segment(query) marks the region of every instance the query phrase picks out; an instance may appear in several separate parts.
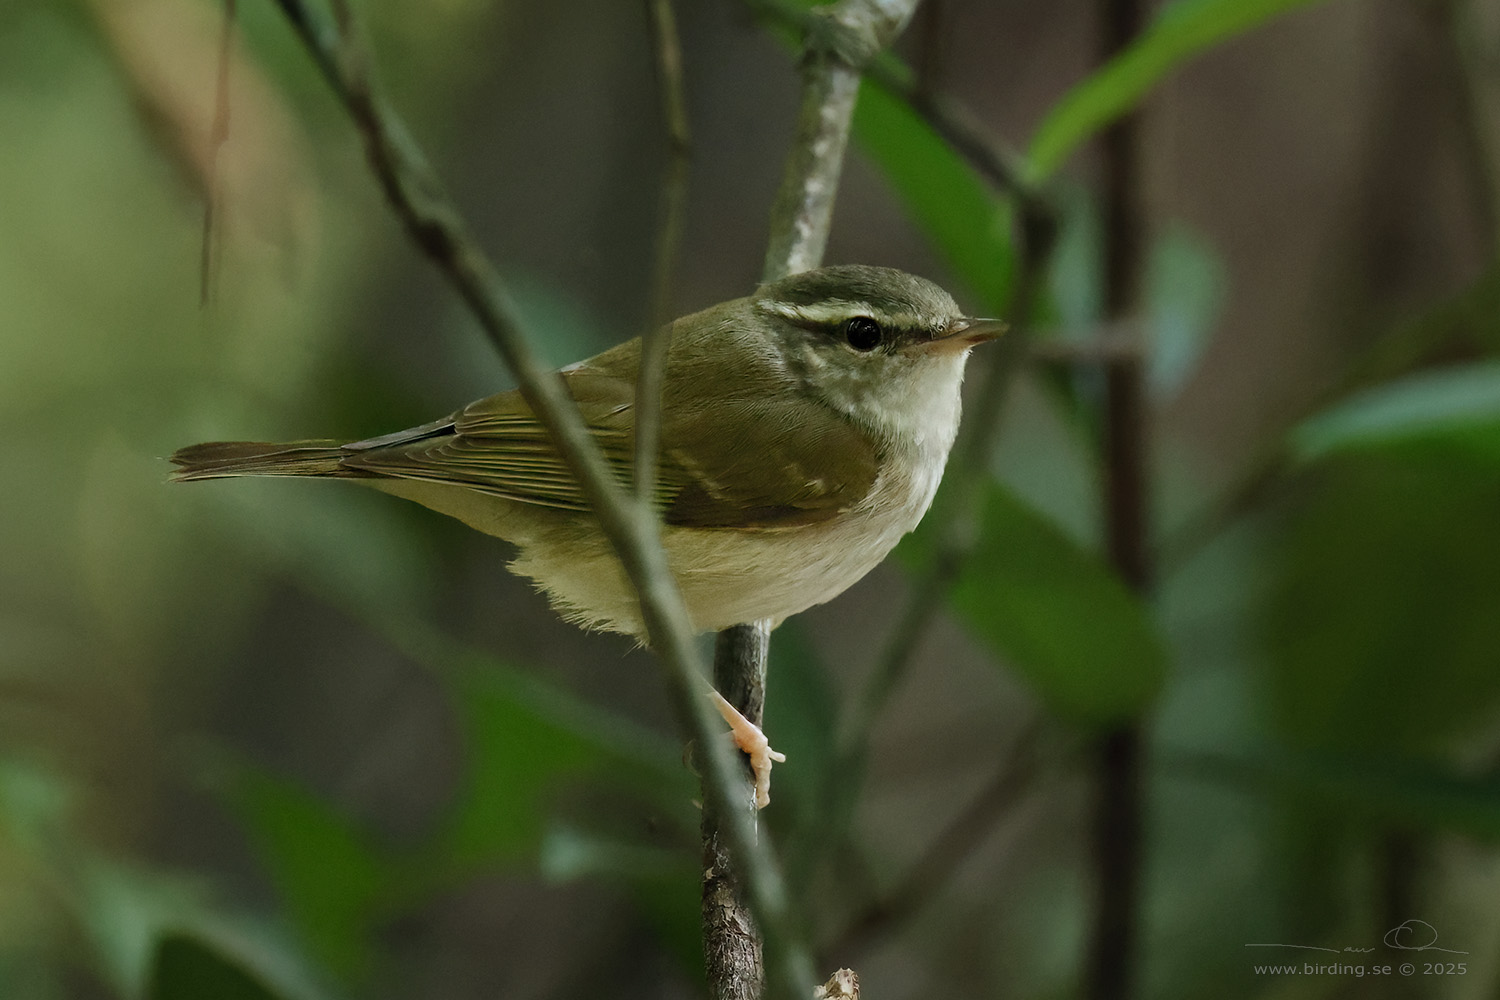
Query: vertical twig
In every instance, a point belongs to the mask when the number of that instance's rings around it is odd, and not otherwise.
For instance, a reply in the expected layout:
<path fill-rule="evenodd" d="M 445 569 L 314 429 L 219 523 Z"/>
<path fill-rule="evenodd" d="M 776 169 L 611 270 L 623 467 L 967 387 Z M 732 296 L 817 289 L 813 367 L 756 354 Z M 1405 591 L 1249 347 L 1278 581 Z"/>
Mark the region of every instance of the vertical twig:
<path fill-rule="evenodd" d="M 1096 902 L 1089 946 L 1086 993 L 1090 1000 L 1123 1000 L 1133 995 L 1142 845 L 1142 723 L 1134 719 L 1100 736 L 1096 749 L 1096 778 L 1092 833 Z M 1118 575 L 1140 594 L 1151 587 L 1147 537 L 1146 440 L 1146 402 L 1142 352 L 1138 350 L 1112 357 L 1105 362 L 1104 465 L 1106 549 Z M 1145 237 L 1140 199 L 1140 141 L 1137 115 L 1121 117 L 1102 137 L 1104 200 L 1104 254 L 1106 322 L 1119 322 L 1132 316 L 1138 305 Z M 1126 47 L 1141 30 L 1143 13 L 1141 0 L 1102 0 L 1101 62 Z"/>
<path fill-rule="evenodd" d="M 1003 146 L 978 123 L 973 114 L 948 95 L 940 92 L 932 79 L 922 79 L 891 53 L 884 51 L 864 66 L 864 77 L 902 100 L 982 176 L 986 178 L 1004 193 L 1013 195 L 1022 201 L 1037 202 L 1040 194 L 1026 177 L 1026 168 L 1015 151 Z M 748 6 L 767 21 L 807 32 L 817 23 L 814 15 L 791 0 L 745 0 Z"/>
<path fill-rule="evenodd" d="M 216 258 L 215 249 L 219 226 L 220 178 L 219 174 L 220 154 L 229 136 L 230 112 L 229 88 L 234 24 L 236 20 L 236 0 L 224 0 L 215 89 L 215 108 L 208 141 L 208 151 L 200 259 L 200 306 L 207 306 L 211 300 L 214 283 Z"/>
<path fill-rule="evenodd" d="M 820 265 L 827 242 L 837 186 L 850 133 L 862 66 L 892 42 L 913 14 L 918 0 L 844 0 L 815 10 L 817 19 L 804 41 L 802 94 L 797 126 L 771 216 L 770 233 L 762 279 L 770 281 Z M 713 678 L 721 693 L 754 724 L 762 725 L 770 628 L 768 622 L 743 623 L 721 632 L 716 641 Z M 737 904 L 741 876 L 734 864 L 720 864 L 739 860 L 718 852 L 719 825 L 726 817 L 704 811 L 704 851 L 711 861 L 705 876 L 705 915 L 712 909 L 716 923 L 736 931 L 722 940 L 734 947 L 735 961 L 722 969 L 726 973 L 741 967 L 752 977 L 761 937 L 750 913 Z M 742 994 L 727 984 L 719 998 L 757 997 L 758 989 L 747 980 Z"/>
<path fill-rule="evenodd" d="M 913 585 L 913 593 L 867 683 L 844 716 L 836 740 L 836 758 L 824 798 L 823 831 L 797 861 L 803 874 L 811 870 L 825 853 L 843 844 L 862 782 L 870 732 L 880 711 L 909 667 L 918 645 L 977 541 L 985 472 L 1000 431 L 1000 420 L 1011 379 L 1029 350 L 1029 320 L 1046 274 L 1057 235 L 1056 210 L 1026 179 L 1013 154 L 996 142 L 961 107 L 940 92 L 933 77 L 941 61 L 942 18 L 923 7 L 923 71 L 916 75 L 887 53 L 866 65 L 865 76 L 907 103 L 981 175 L 1018 205 L 1018 270 L 1015 297 L 1008 311 L 1013 326 L 999 345 L 984 350 L 975 361 L 981 373 L 972 412 L 967 413 L 946 475 L 941 514 L 944 524 L 934 560 Z M 1007 810 L 1010 794 L 984 795 L 961 821 L 967 839 L 979 822 L 990 826 Z M 794 5 L 777 0 L 748 0 L 754 9 L 768 19 L 810 31 L 810 16 Z M 1003 761 L 994 787 L 1009 789 L 1028 767 L 1018 756 Z M 888 900 L 867 913 L 871 931 L 890 922 Z M 865 935 L 851 928 L 834 946 L 835 952 Z M 916 905 L 923 892 L 915 891 L 902 897 L 895 910 Z M 918 877 L 925 888 L 939 866 L 935 863 Z M 937 843 L 952 846 L 947 833 Z"/>
<path fill-rule="evenodd" d="M 701 826 L 703 871 L 702 882 L 702 916 L 706 969 L 712 1000 L 760 1000 L 764 983 L 764 951 L 762 937 L 752 913 L 747 907 L 735 856 L 728 850 L 721 829 L 724 818 L 722 810 L 705 802 Z M 722 631 L 717 635 L 713 680 L 717 691 L 747 717 L 759 725 L 764 715 L 765 672 L 768 658 L 769 629 L 759 625 L 740 625 Z M 754 809 L 753 798 L 730 806 L 749 812 Z"/>
<path fill-rule="evenodd" d="M 805 42 L 802 96 L 796 132 L 784 168 L 782 182 L 772 209 L 770 237 L 763 267 L 762 280 L 770 281 L 819 266 L 826 247 L 838 181 L 851 128 L 862 68 L 895 39 L 915 11 L 917 0 L 843 0 L 815 10 L 816 18 Z"/>
<path fill-rule="evenodd" d="M 671 336 L 673 276 L 683 228 L 691 148 L 683 79 L 682 58 L 678 29 L 670 0 L 645 0 L 656 55 L 656 65 L 668 154 L 661 184 L 661 198 L 650 318 L 643 336 L 636 397 L 635 484 L 637 503 L 650 506 L 655 491 L 659 458 L 661 393 Z"/>

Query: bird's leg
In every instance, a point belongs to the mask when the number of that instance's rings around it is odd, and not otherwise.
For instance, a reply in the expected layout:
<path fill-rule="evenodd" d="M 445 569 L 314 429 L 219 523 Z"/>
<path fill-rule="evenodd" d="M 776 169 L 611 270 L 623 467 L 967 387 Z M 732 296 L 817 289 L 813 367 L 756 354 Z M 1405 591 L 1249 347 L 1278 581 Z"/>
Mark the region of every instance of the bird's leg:
<path fill-rule="evenodd" d="M 786 756 L 771 749 L 767 738 L 761 728 L 750 721 L 716 690 L 710 690 L 710 694 L 717 709 L 728 724 L 737 747 L 749 756 L 754 778 L 755 801 L 757 809 L 765 808 L 769 803 L 769 787 L 772 762 L 785 762 Z"/>

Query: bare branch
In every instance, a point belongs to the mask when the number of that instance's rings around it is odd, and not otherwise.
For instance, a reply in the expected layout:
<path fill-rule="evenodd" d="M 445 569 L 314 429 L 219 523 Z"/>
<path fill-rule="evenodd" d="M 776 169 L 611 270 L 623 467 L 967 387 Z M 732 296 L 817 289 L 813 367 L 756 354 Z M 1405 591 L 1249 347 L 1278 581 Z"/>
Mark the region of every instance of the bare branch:
<path fill-rule="evenodd" d="M 1013 195 L 1024 202 L 1037 202 L 1043 196 L 1027 179 L 1018 155 L 989 133 L 966 108 L 949 96 L 941 92 L 929 81 L 920 81 L 910 68 L 890 52 L 882 52 L 862 67 L 865 78 L 903 100 L 978 173 L 1002 192 Z M 766 19 L 807 31 L 814 22 L 814 14 L 787 0 L 746 0 L 753 10 Z"/>
<path fill-rule="evenodd" d="M 837 186 L 848 140 L 863 67 L 893 41 L 915 11 L 917 0 L 842 0 L 814 10 L 806 23 L 802 97 L 796 132 L 783 172 L 783 178 L 772 212 L 771 234 L 763 268 L 763 280 L 770 281 L 819 266 L 827 244 Z"/>
<path fill-rule="evenodd" d="M 736 858 L 720 833 L 722 811 L 705 804 L 701 825 L 702 853 L 702 915 L 706 968 L 712 1000 L 759 1000 L 765 978 L 763 942 L 754 915 L 747 908 Z M 763 722 L 769 631 L 767 623 L 739 625 L 722 631 L 717 636 L 714 663 L 714 685 L 721 695 L 758 726 Z M 810 955 L 798 955 L 793 960 L 804 964 L 809 975 L 813 968 Z M 753 815 L 753 805 L 748 801 L 736 807 L 743 813 Z"/>

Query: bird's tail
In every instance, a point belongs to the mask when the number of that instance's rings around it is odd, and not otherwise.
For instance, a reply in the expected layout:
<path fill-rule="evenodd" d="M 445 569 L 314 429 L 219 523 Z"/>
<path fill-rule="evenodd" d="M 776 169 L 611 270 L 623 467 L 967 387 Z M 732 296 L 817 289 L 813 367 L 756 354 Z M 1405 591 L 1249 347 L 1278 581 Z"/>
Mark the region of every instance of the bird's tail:
<path fill-rule="evenodd" d="M 334 476 L 359 474 L 341 467 L 340 460 L 347 454 L 336 441 L 297 441 L 278 443 L 250 442 L 210 442 L 179 449 L 169 459 L 178 467 L 171 475 L 174 482 L 245 476 Z"/>

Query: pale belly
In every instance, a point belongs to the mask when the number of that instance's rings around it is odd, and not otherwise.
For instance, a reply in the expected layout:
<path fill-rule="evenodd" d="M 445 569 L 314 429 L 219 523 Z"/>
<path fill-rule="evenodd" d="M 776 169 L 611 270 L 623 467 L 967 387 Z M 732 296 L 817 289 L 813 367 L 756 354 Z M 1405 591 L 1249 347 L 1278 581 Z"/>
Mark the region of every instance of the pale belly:
<path fill-rule="evenodd" d="M 774 623 L 838 595 L 872 570 L 927 512 L 943 468 L 940 457 L 935 462 L 915 463 L 914 473 L 887 477 L 858 508 L 824 522 L 794 527 L 753 530 L 665 527 L 662 541 L 692 622 L 698 631 L 714 631 L 737 624 L 767 619 Z M 521 550 L 509 569 L 534 581 L 561 615 L 585 627 L 623 632 L 646 640 L 638 600 L 610 546 L 590 516 L 550 510 L 485 496 L 466 489 L 407 481 L 381 480 L 369 484 L 463 520 L 475 528 L 516 544 Z"/>
<path fill-rule="evenodd" d="M 698 631 L 715 631 L 737 624 L 767 619 L 774 625 L 792 615 L 836 597 L 872 570 L 919 521 L 931 503 L 941 467 L 924 476 L 887 484 L 858 509 L 822 523 L 781 529 L 741 530 L 667 527 L 662 540 L 691 620 Z M 645 639 L 636 597 L 606 542 L 597 537 L 584 544 L 565 544 L 555 549 L 540 537 L 511 566 L 512 571 L 533 578 L 565 616 L 588 627 L 620 631 Z"/>

